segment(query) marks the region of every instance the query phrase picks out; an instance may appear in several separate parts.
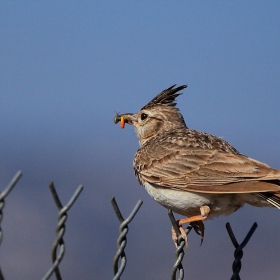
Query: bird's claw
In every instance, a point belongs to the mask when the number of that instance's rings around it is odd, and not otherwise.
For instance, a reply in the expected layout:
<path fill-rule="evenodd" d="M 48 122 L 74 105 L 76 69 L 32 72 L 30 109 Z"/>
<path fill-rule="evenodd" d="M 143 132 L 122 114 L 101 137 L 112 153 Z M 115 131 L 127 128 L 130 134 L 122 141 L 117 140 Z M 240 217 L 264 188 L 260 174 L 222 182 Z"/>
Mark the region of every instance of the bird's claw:
<path fill-rule="evenodd" d="M 188 247 L 188 240 L 186 231 L 184 230 L 182 226 L 179 226 L 179 229 L 181 234 L 178 237 L 177 234 L 174 228 L 173 227 L 171 228 L 172 234 L 172 239 L 174 242 L 176 248 L 178 248 L 178 241 L 180 236 L 184 241 L 185 239 L 185 244 L 187 249 Z"/>
<path fill-rule="evenodd" d="M 204 239 L 204 235 L 205 229 L 204 225 L 202 221 L 194 221 L 196 222 L 191 222 L 190 224 L 193 228 L 196 233 L 201 236 L 201 242 L 200 247 L 202 244 Z"/>

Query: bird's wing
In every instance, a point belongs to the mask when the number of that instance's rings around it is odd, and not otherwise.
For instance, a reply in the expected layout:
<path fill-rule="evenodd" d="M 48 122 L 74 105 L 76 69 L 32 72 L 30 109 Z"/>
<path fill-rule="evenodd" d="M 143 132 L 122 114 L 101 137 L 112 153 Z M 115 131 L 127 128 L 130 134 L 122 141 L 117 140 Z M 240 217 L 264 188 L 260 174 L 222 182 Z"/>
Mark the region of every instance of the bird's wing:
<path fill-rule="evenodd" d="M 136 154 L 134 160 L 134 167 L 135 173 L 142 185 L 146 181 L 152 184 L 177 189 L 182 189 L 195 192 L 214 193 L 239 193 L 256 192 L 279 191 L 280 177 L 280 171 L 271 168 L 267 165 L 240 154 L 229 144 L 221 139 L 216 138 L 214 142 L 202 145 L 199 141 L 190 142 L 186 137 L 166 137 L 163 141 L 155 141 L 140 148 Z"/>

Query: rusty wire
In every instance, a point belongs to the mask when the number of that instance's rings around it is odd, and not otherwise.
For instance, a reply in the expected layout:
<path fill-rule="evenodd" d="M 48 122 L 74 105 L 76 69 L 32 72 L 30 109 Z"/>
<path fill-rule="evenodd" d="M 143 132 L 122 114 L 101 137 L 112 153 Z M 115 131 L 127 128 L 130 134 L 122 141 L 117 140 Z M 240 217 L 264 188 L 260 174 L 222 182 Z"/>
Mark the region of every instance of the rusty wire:
<path fill-rule="evenodd" d="M 67 219 L 67 212 L 75 202 L 78 197 L 82 191 L 84 186 L 80 185 L 70 199 L 68 203 L 64 206 L 62 204 L 55 189 L 53 182 L 51 182 L 49 186 L 54 200 L 57 206 L 59 211 L 58 216 L 58 223 L 56 229 L 56 237 L 53 245 L 52 252 L 52 260 L 53 264 L 49 270 L 42 279 L 42 280 L 46 280 L 50 278 L 52 276 L 53 272 L 55 272 L 56 278 L 58 280 L 62 280 L 58 265 L 59 265 L 64 255 L 65 251 L 65 246 L 63 238 L 65 231 L 65 223 Z M 59 249 L 59 253 L 57 254 L 58 249 Z"/>
<path fill-rule="evenodd" d="M 113 263 L 114 276 L 113 280 L 119 280 L 125 268 L 126 264 L 126 256 L 124 250 L 125 247 L 127 242 L 126 237 L 126 236 L 128 232 L 128 225 L 135 216 L 143 203 L 143 201 L 139 200 L 125 221 L 120 211 L 116 201 L 114 197 L 112 197 L 111 200 L 112 205 L 115 212 L 120 223 L 121 223 L 119 229 L 120 234 L 117 241 L 118 250 L 114 258 Z M 120 266 L 118 266 L 119 262 L 120 259 L 121 261 Z"/>
<path fill-rule="evenodd" d="M 3 209 L 5 205 L 5 199 L 9 194 L 15 186 L 20 179 L 22 175 L 22 171 L 18 171 L 10 182 L 4 190 L 0 194 L 0 246 L 3 240 L 3 234 L 1 226 L 1 223 L 3 219 Z M 0 280 L 4 280 L 4 277 L 1 268 L 0 269 Z"/>
<path fill-rule="evenodd" d="M 234 252 L 234 255 L 235 259 L 232 265 L 232 268 L 233 274 L 231 278 L 231 280 L 239 280 L 241 279 L 239 275 L 241 269 L 242 263 L 241 265 L 241 260 L 243 256 L 243 252 L 242 250 L 247 244 L 258 226 L 256 222 L 255 222 L 241 244 L 238 243 L 235 237 L 229 222 L 226 224 L 226 228 L 233 244 L 236 249 Z"/>
<path fill-rule="evenodd" d="M 177 271 L 178 271 L 179 275 L 179 276 L 178 280 L 183 280 L 184 278 L 184 271 L 182 263 L 183 258 L 185 253 L 184 252 L 184 248 L 186 243 L 184 239 L 183 240 L 182 235 L 179 229 L 178 223 L 177 223 L 173 214 L 172 210 L 168 210 L 168 215 L 175 231 L 178 239 L 177 238 L 177 243 L 175 255 L 175 263 L 172 269 L 171 276 L 171 280 L 175 280 Z M 190 225 L 189 224 L 185 231 L 186 233 L 187 236 L 192 229 L 192 226 Z"/>

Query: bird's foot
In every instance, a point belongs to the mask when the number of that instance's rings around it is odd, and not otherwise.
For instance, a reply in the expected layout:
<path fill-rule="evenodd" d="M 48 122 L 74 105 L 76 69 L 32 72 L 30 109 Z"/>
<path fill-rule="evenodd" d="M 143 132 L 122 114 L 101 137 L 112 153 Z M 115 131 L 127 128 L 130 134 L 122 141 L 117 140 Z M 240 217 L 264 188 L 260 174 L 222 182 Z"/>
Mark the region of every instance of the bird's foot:
<path fill-rule="evenodd" d="M 200 215 L 190 217 L 183 219 L 177 221 L 178 223 L 179 228 L 182 234 L 182 230 L 185 232 L 183 229 L 182 226 L 183 224 L 190 223 L 191 225 L 194 229 L 197 234 L 201 236 L 201 244 L 199 245 L 202 245 L 204 237 L 205 228 L 203 222 L 205 220 L 206 220 L 210 212 L 210 207 L 206 205 L 200 207 Z M 184 238 L 186 241 L 186 245 L 187 243 L 187 237 L 186 232 L 185 234 L 186 238 Z M 177 238 L 175 231 L 174 231 L 176 238 Z M 173 241 L 175 242 L 174 238 Z"/>
<path fill-rule="evenodd" d="M 202 221 L 201 220 L 199 221 L 191 222 L 190 224 L 193 228 L 196 233 L 201 236 L 201 241 L 200 246 L 202 245 L 204 238 L 205 227 Z"/>
<path fill-rule="evenodd" d="M 188 240 L 186 231 L 184 230 L 182 226 L 179 226 L 179 231 L 180 229 L 182 239 L 186 241 L 185 242 L 186 248 L 188 248 Z M 178 239 L 179 235 L 178 237 L 175 230 L 172 226 L 171 230 L 172 232 L 172 239 L 174 242 L 176 249 L 178 246 Z"/>

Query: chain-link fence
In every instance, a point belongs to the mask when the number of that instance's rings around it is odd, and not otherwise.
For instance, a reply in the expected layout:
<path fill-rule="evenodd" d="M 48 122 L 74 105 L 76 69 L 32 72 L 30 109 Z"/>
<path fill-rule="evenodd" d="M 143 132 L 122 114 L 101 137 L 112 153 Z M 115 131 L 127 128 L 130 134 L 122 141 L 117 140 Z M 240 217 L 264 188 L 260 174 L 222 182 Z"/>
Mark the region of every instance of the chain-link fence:
<path fill-rule="evenodd" d="M 115 199 L 114 196 L 111 201 L 116 214 L 120 222 L 120 234 L 117 242 L 118 250 L 115 256 L 113 264 L 114 276 L 114 280 L 120 279 L 125 267 L 126 263 L 126 256 L 124 251 L 127 241 L 126 236 L 128 232 L 128 224 L 135 216 L 143 203 L 140 199 L 126 220 L 124 220 L 121 214 Z M 168 213 L 171 223 L 177 235 L 177 241 L 175 255 L 175 263 L 171 271 L 171 280 L 175 280 L 176 279 L 180 280 L 184 279 L 184 270 L 182 262 L 185 253 L 184 250 L 186 243 L 185 239 L 183 239 L 176 220 L 171 210 L 169 210 Z M 232 269 L 233 273 L 230 279 L 233 280 L 239 280 L 241 279 L 239 275 L 241 268 L 241 260 L 243 256 L 243 249 L 247 244 L 258 226 L 255 222 L 241 244 L 238 243 L 236 239 L 232 229 L 230 223 L 226 223 L 226 228 L 233 244 L 235 248 L 234 255 L 235 258 L 232 265 Z M 187 236 L 194 226 L 190 225 L 185 229 Z"/>
<path fill-rule="evenodd" d="M 61 202 L 52 181 L 49 186 L 51 193 L 59 211 L 58 214 L 58 221 L 56 229 L 56 237 L 52 249 L 52 265 L 45 275 L 42 278 L 42 280 L 48 280 L 55 272 L 56 280 L 62 280 L 62 278 L 59 269 L 59 265 L 64 255 L 65 251 L 65 246 L 64 242 L 63 237 L 65 233 L 65 225 L 67 218 L 67 212 L 73 205 L 83 189 L 83 185 L 80 185 L 72 196 L 67 204 L 64 207 Z M 22 176 L 22 172 L 18 171 L 14 177 L 5 189 L 1 192 L 0 197 L 0 245 L 3 240 L 3 234 L 1 226 L 1 223 L 3 219 L 3 211 L 5 204 L 5 199 L 8 195 L 13 189 Z M 5 278 L 0 267 L 0 280 L 4 280 Z"/>
<path fill-rule="evenodd" d="M 42 278 L 42 280 L 47 280 L 54 274 L 57 280 L 63 280 L 59 269 L 59 265 L 65 253 L 65 244 L 63 238 L 65 231 L 65 225 L 67 218 L 67 212 L 75 202 L 83 189 L 83 185 L 80 185 L 65 206 L 62 205 L 53 183 L 51 182 L 49 186 L 54 200 L 58 208 L 58 221 L 56 229 L 56 236 L 53 244 L 51 253 L 52 259 L 52 265 L 50 268 Z M 142 200 L 139 200 L 127 218 L 124 219 L 114 197 L 111 200 L 113 208 L 120 223 L 119 231 L 120 233 L 117 242 L 118 249 L 113 260 L 113 271 L 114 275 L 113 280 L 119 280 L 125 269 L 127 260 L 125 250 L 127 243 L 128 225 L 136 215 L 142 204 Z M 167 212 L 172 225 L 177 235 L 177 241 L 175 255 L 175 263 L 171 270 L 171 280 L 180 279 L 180 280 L 184 279 L 184 270 L 182 262 L 185 253 L 184 250 L 187 240 L 183 239 L 177 223 L 171 210 Z M 234 255 L 234 260 L 232 266 L 233 273 L 230 280 L 240 280 L 241 260 L 243 256 L 243 249 L 247 244 L 257 228 L 257 224 L 255 222 L 243 241 L 239 244 L 236 239 L 229 223 L 227 223 L 226 226 L 229 236 L 235 248 Z M 3 240 L 3 235 L 1 225 L 3 218 L 3 211 L 5 204 L 5 199 L 13 189 L 22 176 L 22 172 L 18 171 L 14 177 L 4 190 L 0 194 L 0 246 Z M 193 225 L 189 225 L 186 229 L 186 234 L 187 236 L 192 229 Z M 5 280 L 4 276 L 0 266 L 0 280 Z"/>

